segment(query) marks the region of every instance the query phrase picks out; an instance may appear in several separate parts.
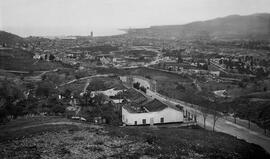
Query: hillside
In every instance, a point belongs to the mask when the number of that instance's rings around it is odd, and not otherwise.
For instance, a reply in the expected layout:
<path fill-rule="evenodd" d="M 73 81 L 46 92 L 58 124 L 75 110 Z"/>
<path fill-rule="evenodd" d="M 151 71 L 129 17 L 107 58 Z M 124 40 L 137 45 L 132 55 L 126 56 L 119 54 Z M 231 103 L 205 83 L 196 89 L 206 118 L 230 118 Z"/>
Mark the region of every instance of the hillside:
<path fill-rule="evenodd" d="M 0 69 L 6 70 L 23 71 L 39 71 L 50 70 L 64 66 L 61 63 L 57 62 L 44 61 L 40 60 L 38 61 L 34 59 L 33 58 L 34 54 L 33 52 L 29 50 L 29 38 L 23 38 L 17 35 L 3 31 L 0 31 L 0 65 Z"/>
<path fill-rule="evenodd" d="M 33 117 L 33 118 L 14 120 L 6 125 L 0 125 L 0 157 L 3 158 L 89 158 L 177 158 L 196 158 L 221 159 L 232 158 L 236 159 L 257 158 L 269 158 L 269 154 L 264 151 L 261 147 L 222 133 L 212 132 L 195 127 L 191 128 L 165 128 L 133 127 L 116 127 L 104 125 L 100 126 L 89 123 L 78 122 L 59 117 Z"/>
<path fill-rule="evenodd" d="M 3 31 L 0 31 L 0 45 L 6 44 L 8 46 L 6 47 L 11 47 L 16 45 L 17 44 L 21 46 L 27 44 L 26 40 L 23 38 L 17 35 Z"/>
<path fill-rule="evenodd" d="M 237 15 L 233 15 L 221 18 L 212 19 L 212 20 L 193 22 L 188 24 L 182 25 L 155 26 L 149 28 L 141 29 L 132 29 L 128 31 L 128 34 L 138 36 L 143 36 L 161 38 L 166 38 L 189 39 L 251 39 L 266 40 L 270 40 L 270 14 L 255 14 L 244 16 Z"/>
<path fill-rule="evenodd" d="M 56 62 L 45 61 L 40 60 L 38 61 L 32 58 L 34 53 L 23 50 L 17 49 L 10 49 L 8 50 L 0 50 L 0 69 L 8 70 L 23 71 L 37 71 L 54 70 L 52 69 L 63 67 L 62 63 Z"/>

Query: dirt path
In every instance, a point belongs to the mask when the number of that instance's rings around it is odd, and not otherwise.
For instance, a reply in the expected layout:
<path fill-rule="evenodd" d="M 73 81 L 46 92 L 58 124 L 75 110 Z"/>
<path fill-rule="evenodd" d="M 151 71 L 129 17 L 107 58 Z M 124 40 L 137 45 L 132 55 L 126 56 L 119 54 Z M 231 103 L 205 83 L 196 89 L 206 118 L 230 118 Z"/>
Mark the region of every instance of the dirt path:
<path fill-rule="evenodd" d="M 15 131 L 25 129 L 36 127 L 44 126 L 49 125 L 73 125 L 80 126 L 84 124 L 82 123 L 75 122 L 69 121 L 60 121 L 58 122 L 51 122 L 39 124 L 31 125 L 20 127 L 13 128 L 6 130 L 9 131 Z"/>
<path fill-rule="evenodd" d="M 70 81 L 60 84 L 58 87 L 60 87 L 73 83 L 78 81 L 81 80 L 89 79 L 97 77 L 107 77 L 114 76 L 114 74 L 98 74 L 96 75 L 88 76 L 77 79 L 74 79 Z"/>

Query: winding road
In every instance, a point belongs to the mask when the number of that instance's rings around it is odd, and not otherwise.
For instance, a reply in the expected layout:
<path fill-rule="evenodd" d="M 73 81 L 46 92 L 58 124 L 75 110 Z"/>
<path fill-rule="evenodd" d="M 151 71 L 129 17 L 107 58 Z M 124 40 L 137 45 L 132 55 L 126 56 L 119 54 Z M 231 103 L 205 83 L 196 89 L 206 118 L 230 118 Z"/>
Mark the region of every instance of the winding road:
<path fill-rule="evenodd" d="M 254 131 L 251 130 L 239 125 L 235 124 L 234 123 L 223 118 L 219 118 L 216 123 L 215 130 L 216 131 L 221 132 L 237 137 L 238 139 L 242 139 L 250 143 L 253 143 L 259 145 L 265 149 L 269 154 L 270 152 L 270 138 L 261 133 Z M 199 106 L 193 105 L 189 103 L 175 99 L 169 98 L 160 94 L 156 92 L 154 92 L 148 89 L 146 95 L 150 97 L 151 98 L 155 98 L 159 100 L 165 104 L 171 107 L 175 107 L 175 105 L 180 105 L 184 107 L 184 110 L 186 110 L 194 114 L 196 114 L 197 118 L 197 123 L 201 126 L 203 127 L 204 123 L 203 122 L 203 118 L 202 113 L 199 108 Z M 213 115 L 209 114 L 208 115 L 206 119 L 206 129 L 212 130 L 213 124 Z"/>
<path fill-rule="evenodd" d="M 82 80 L 89 79 L 97 77 L 107 77 L 116 76 L 113 74 L 99 74 L 95 75 L 84 77 L 78 79 L 74 79 L 70 81 L 60 84 L 59 87 L 60 87 L 76 82 Z"/>

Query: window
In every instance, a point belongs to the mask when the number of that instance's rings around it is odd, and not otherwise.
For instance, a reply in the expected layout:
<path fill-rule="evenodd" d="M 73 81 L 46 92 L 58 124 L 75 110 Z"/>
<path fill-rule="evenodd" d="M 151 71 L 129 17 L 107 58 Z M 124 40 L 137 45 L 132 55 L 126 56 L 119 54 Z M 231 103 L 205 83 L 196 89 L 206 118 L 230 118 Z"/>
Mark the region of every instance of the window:
<path fill-rule="evenodd" d="M 134 125 L 137 125 L 137 121 L 136 122 L 135 120 Z"/>
<path fill-rule="evenodd" d="M 142 123 L 145 124 L 146 124 L 146 119 L 142 119 Z"/>
<path fill-rule="evenodd" d="M 164 118 L 162 118 L 164 117 L 160 118 L 160 123 L 164 123 Z"/>

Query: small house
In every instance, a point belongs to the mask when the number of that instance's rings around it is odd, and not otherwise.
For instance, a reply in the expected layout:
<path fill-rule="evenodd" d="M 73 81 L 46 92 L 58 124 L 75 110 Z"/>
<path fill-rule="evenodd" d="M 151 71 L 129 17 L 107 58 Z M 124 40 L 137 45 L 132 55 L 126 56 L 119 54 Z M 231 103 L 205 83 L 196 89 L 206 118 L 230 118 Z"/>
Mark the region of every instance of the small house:
<path fill-rule="evenodd" d="M 179 109 L 176 107 L 170 107 L 164 104 L 156 99 L 146 103 L 139 106 L 124 105 L 122 108 L 122 122 L 126 125 L 151 125 L 169 123 L 176 123 L 183 122 L 183 111 Z"/>

